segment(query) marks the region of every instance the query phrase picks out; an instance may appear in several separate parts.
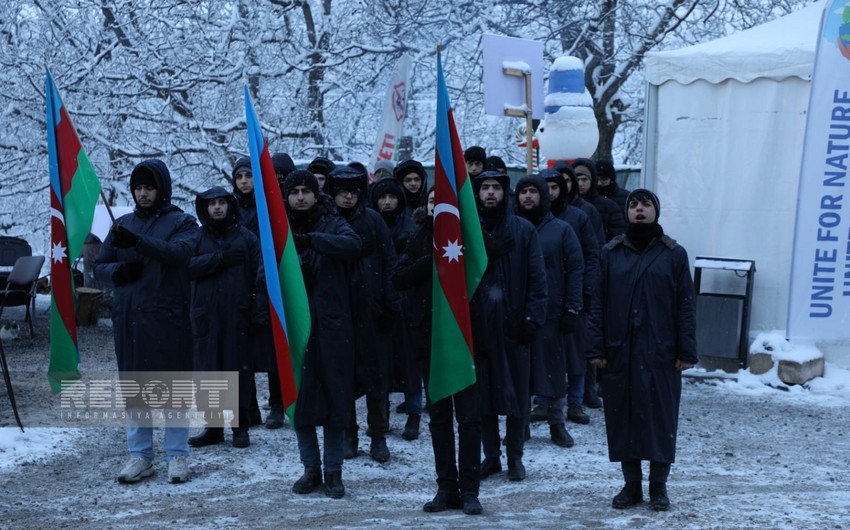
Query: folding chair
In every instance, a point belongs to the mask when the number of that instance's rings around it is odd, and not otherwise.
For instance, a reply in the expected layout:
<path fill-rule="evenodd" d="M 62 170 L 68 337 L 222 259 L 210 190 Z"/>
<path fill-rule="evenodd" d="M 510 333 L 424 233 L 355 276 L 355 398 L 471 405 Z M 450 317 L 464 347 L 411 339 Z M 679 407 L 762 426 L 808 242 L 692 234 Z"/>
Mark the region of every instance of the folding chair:
<path fill-rule="evenodd" d="M 41 268 L 45 260 L 45 256 L 24 256 L 17 259 L 12 270 L 7 279 L 6 287 L 0 293 L 0 317 L 2 317 L 3 310 L 7 307 L 26 306 L 25 320 L 28 322 L 32 337 L 34 337 L 34 329 L 32 319 L 34 311 L 30 311 L 36 295 L 36 282 L 40 275 Z"/>

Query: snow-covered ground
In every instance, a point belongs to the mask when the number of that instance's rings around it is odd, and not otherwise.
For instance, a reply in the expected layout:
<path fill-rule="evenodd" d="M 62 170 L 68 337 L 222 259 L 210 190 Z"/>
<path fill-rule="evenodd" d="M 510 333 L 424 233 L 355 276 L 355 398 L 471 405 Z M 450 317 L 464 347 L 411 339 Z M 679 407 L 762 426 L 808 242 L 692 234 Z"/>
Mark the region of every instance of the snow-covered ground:
<path fill-rule="evenodd" d="M 577 444 L 571 449 L 556 448 L 548 439 L 548 426 L 535 422 L 526 450 L 527 480 L 509 483 L 504 473 L 482 481 L 480 497 L 485 510 L 481 517 L 466 516 L 457 511 L 426 515 L 420 507 L 435 494 L 433 459 L 425 416 L 421 438 L 410 443 L 400 437 L 405 418 L 393 413 L 388 444 L 393 456 L 389 463 L 379 465 L 368 457 L 369 440 L 361 430 L 360 457 L 345 462 L 343 477 L 348 492 L 343 500 L 330 500 L 320 493 L 299 496 L 289 490 L 301 471 L 294 434 L 288 426 L 278 431 L 252 428 L 250 449 L 234 449 L 229 443 L 191 451 L 191 482 L 178 485 L 167 484 L 159 434 L 155 476 L 137 485 L 120 485 L 114 478 L 127 456 L 123 429 L 111 427 L 77 429 L 58 425 L 17 430 L 4 394 L 0 400 L 0 527 L 25 528 L 159 528 L 166 525 L 176 528 L 412 528 L 564 528 L 817 529 L 850 527 L 850 443 L 846 429 L 850 421 L 850 372 L 827 363 L 825 376 L 803 387 L 786 387 L 770 374 L 754 376 L 742 371 L 733 378 L 693 370 L 684 384 L 677 459 L 668 485 L 673 507 L 666 513 L 653 513 L 645 504 L 630 510 L 612 510 L 609 502 L 621 485 L 619 466 L 608 461 L 602 411 L 590 410 L 591 425 L 567 425 Z M 44 424 L 58 405 L 46 386 L 47 316 L 39 310 L 36 339 L 4 340 L 23 420 L 28 425 Z M 104 324 L 80 330 L 84 373 L 112 368 L 111 329 Z M 362 399 L 358 416 L 365 419 Z M 261 390 L 266 378 L 257 377 Z M 402 398 L 393 394 L 393 406 Z"/>

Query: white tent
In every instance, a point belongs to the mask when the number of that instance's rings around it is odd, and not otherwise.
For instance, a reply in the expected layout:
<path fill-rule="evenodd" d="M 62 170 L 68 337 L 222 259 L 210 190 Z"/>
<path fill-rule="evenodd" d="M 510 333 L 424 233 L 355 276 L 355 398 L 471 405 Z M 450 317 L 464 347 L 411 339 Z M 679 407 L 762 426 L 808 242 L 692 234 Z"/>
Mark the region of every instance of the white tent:
<path fill-rule="evenodd" d="M 756 260 L 750 336 L 760 331 L 786 329 L 786 323 L 797 192 L 813 63 L 824 4 L 821 0 L 796 12 L 756 27 L 717 40 L 682 49 L 648 54 L 646 61 L 646 78 L 648 82 L 645 154 L 643 179 L 646 187 L 657 191 L 661 204 L 661 223 L 667 233 L 686 247 L 692 260 L 696 255 Z"/>

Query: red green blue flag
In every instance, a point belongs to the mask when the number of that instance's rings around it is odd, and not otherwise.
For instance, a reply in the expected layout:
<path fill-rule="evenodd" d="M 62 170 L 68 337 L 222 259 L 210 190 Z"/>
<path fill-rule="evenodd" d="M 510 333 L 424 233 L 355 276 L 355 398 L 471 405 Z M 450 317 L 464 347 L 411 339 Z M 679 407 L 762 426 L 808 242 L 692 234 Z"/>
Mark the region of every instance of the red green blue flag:
<path fill-rule="evenodd" d="M 247 86 L 244 95 L 249 150 L 254 178 L 254 186 L 263 262 L 270 309 L 270 317 L 273 334 L 284 408 L 294 426 L 295 405 L 300 387 L 302 365 L 311 330 L 309 303 L 298 256 L 275 171 Z"/>
<path fill-rule="evenodd" d="M 437 104 L 435 166 L 435 193 L 433 249 L 434 254 L 431 365 L 429 395 L 432 402 L 448 397 L 473 384 L 475 380 L 474 354 L 469 307 L 469 303 L 486 269 L 487 259 L 475 200 L 454 120 L 440 58 L 438 53 L 437 76 Z"/>
<path fill-rule="evenodd" d="M 80 380 L 75 311 L 75 288 L 71 272 L 71 266 L 81 253 L 84 242 L 91 228 L 95 207 L 101 186 L 93 167 L 81 145 L 79 138 L 62 103 L 51 73 L 47 70 L 45 91 L 46 103 L 46 122 L 49 164 L 51 212 L 51 245 L 50 268 L 51 285 L 50 356 L 48 375 L 51 391 L 55 394 L 62 390 L 62 381 Z"/>

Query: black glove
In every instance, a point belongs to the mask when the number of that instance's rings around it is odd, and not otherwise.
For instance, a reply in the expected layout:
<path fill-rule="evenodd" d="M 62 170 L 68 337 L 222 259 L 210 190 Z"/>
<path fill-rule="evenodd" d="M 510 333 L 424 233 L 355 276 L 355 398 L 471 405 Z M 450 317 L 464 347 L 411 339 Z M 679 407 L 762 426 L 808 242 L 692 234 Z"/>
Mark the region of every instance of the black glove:
<path fill-rule="evenodd" d="M 497 259 L 509 253 L 514 249 L 515 243 L 513 236 L 509 233 L 499 237 L 500 238 L 495 238 L 486 231 L 483 231 L 485 248 L 488 258 L 488 259 L 493 260 Z"/>
<path fill-rule="evenodd" d="M 576 312 L 565 311 L 562 316 L 559 323 L 559 327 L 561 334 L 569 334 L 577 332 L 580 329 L 581 321 L 580 317 Z"/>
<path fill-rule="evenodd" d="M 130 261 L 122 264 L 117 268 L 113 274 L 113 283 L 118 286 L 124 285 L 135 281 L 140 277 L 143 270 L 143 261 Z"/>
<path fill-rule="evenodd" d="M 112 245 L 117 248 L 131 248 L 138 244 L 140 237 L 128 229 L 116 224 L 114 224 L 111 230 L 112 240 Z"/>
<path fill-rule="evenodd" d="M 245 250 L 241 248 L 226 248 L 222 250 L 222 255 L 220 263 L 225 268 L 241 264 L 245 261 L 247 254 Z"/>
<path fill-rule="evenodd" d="M 522 323 L 520 327 L 519 334 L 519 342 L 522 344 L 530 344 L 535 341 L 538 333 L 539 327 L 531 321 L 526 319 Z"/>
<path fill-rule="evenodd" d="M 589 293 L 584 293 L 582 296 L 582 306 L 581 313 L 589 313 L 591 308 L 592 295 Z"/>
<path fill-rule="evenodd" d="M 311 247 L 312 240 L 312 236 L 309 234 L 294 234 L 294 239 L 297 251 L 301 252 Z"/>

